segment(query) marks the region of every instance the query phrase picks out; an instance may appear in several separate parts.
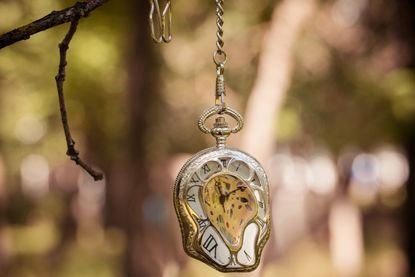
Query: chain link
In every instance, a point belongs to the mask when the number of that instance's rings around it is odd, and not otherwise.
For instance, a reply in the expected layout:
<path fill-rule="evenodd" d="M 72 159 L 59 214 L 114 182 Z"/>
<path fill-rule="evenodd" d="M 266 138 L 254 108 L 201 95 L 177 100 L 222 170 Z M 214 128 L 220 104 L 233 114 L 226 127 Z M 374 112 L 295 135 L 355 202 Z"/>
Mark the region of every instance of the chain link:
<path fill-rule="evenodd" d="M 223 6 L 224 4 L 224 0 L 216 0 L 216 18 L 217 16 L 216 22 L 217 30 L 216 35 L 217 39 L 216 44 L 217 49 L 215 51 L 213 55 L 213 59 L 217 69 L 216 85 L 215 102 L 216 105 L 221 106 L 223 112 L 226 108 L 225 97 L 226 93 L 225 88 L 224 71 L 224 67 L 226 63 L 227 57 L 225 52 L 223 49 L 224 45 L 223 36 L 224 32 L 223 31 L 224 19 L 223 21 L 224 10 Z"/>
<path fill-rule="evenodd" d="M 224 44 L 223 37 L 223 26 L 224 22 L 222 18 L 224 14 L 224 10 L 223 5 L 224 4 L 223 0 L 216 0 L 216 14 L 217 18 L 216 22 L 217 28 L 217 34 L 216 32 L 217 40 L 216 44 L 217 46 L 217 51 L 219 54 L 223 53 L 223 48 Z"/>
<path fill-rule="evenodd" d="M 222 18 L 224 14 L 224 1 L 222 0 L 216 0 L 216 15 L 217 17 L 216 22 L 217 30 L 216 35 L 217 39 L 216 44 L 217 49 L 214 53 L 214 56 L 213 56 L 215 64 L 219 67 L 220 66 L 224 66 L 226 62 L 226 54 L 224 50 L 223 49 L 224 45 L 223 36 L 224 33 L 223 28 L 224 22 Z"/>
<path fill-rule="evenodd" d="M 217 28 L 216 35 L 217 39 L 216 44 L 216 49 L 213 54 L 213 60 L 216 65 L 216 76 L 215 99 L 215 105 L 204 112 L 199 119 L 198 124 L 200 130 L 205 133 L 209 133 L 217 139 L 217 148 L 224 148 L 225 146 L 226 139 L 231 133 L 236 133 L 242 129 L 244 123 L 241 115 L 236 111 L 226 105 L 225 98 L 226 93 L 225 88 L 225 83 L 224 72 L 227 59 L 226 53 L 223 49 L 224 45 L 223 34 L 224 34 L 223 29 L 224 22 L 223 18 L 224 12 L 224 0 L 216 0 L 216 24 Z M 217 117 L 213 128 L 208 128 L 206 125 L 206 120 L 210 117 L 220 115 L 222 116 Z M 231 116 L 235 120 L 237 124 L 232 128 L 227 125 L 227 124 L 223 115 Z"/>
<path fill-rule="evenodd" d="M 159 0 L 150 0 L 150 8 L 149 19 L 151 35 L 154 42 L 159 43 L 165 42 L 166 43 L 170 42 L 172 38 L 171 31 L 171 24 L 172 19 L 171 10 L 171 0 L 167 0 L 167 1 L 163 9 L 161 11 Z"/>

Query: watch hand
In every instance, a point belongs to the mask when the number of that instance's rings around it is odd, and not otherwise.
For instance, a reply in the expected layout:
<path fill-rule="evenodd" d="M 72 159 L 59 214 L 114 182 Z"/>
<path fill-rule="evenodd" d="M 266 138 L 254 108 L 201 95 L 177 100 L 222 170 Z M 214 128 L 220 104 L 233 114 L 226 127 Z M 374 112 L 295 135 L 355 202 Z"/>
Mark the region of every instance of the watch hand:
<path fill-rule="evenodd" d="M 238 187 L 238 188 L 230 192 L 225 195 L 226 199 L 228 199 L 232 193 L 234 193 L 240 190 L 241 192 L 245 191 L 246 187 Z"/>
<path fill-rule="evenodd" d="M 215 186 L 215 187 L 217 191 L 220 195 L 221 196 L 226 195 L 222 192 L 222 188 L 221 187 L 220 182 L 216 181 Z"/>
<path fill-rule="evenodd" d="M 226 196 L 222 191 L 221 187 L 220 182 L 216 182 L 215 185 L 215 187 L 217 191 L 220 195 L 219 197 L 219 201 L 223 208 L 224 213 L 225 212 L 225 208 L 224 204 L 226 199 Z"/>

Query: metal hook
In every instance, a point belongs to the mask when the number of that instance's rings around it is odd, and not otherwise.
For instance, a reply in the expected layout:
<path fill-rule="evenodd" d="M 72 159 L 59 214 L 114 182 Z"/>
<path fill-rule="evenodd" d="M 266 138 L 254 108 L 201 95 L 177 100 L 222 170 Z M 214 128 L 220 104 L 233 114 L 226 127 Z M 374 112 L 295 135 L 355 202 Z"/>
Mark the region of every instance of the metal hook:
<path fill-rule="evenodd" d="M 162 12 L 160 9 L 159 0 L 150 0 L 150 4 L 151 6 L 149 16 L 151 35 L 154 41 L 157 43 L 165 42 L 166 43 L 170 42 L 172 38 L 171 31 L 171 21 L 172 17 L 171 12 L 171 0 L 167 0 L 166 4 Z"/>

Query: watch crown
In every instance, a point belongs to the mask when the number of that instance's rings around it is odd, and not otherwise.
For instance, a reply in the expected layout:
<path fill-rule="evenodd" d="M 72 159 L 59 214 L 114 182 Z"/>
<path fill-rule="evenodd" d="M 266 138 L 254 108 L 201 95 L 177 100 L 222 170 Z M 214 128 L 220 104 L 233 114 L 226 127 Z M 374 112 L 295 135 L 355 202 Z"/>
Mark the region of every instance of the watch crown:
<path fill-rule="evenodd" d="M 220 116 L 215 119 L 215 123 L 213 124 L 214 128 L 211 129 L 211 133 L 216 139 L 217 143 L 217 147 L 221 149 L 225 147 L 226 139 L 231 133 L 231 129 L 229 127 L 227 122 L 226 121 L 225 117 L 221 116 Z"/>
<path fill-rule="evenodd" d="M 228 124 L 223 116 L 222 116 L 215 118 L 214 128 L 228 128 Z"/>

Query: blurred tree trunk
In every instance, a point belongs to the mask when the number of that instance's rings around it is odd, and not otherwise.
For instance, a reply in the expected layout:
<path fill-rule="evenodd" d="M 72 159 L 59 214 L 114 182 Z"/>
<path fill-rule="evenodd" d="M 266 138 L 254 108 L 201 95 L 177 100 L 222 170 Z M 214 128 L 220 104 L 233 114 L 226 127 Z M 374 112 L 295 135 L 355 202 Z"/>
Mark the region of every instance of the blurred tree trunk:
<path fill-rule="evenodd" d="M 409 165 L 409 178 L 407 186 L 406 217 L 406 238 L 405 242 L 409 266 L 408 271 L 408 276 L 415 276 L 415 119 L 413 119 L 405 128 L 408 132 L 406 139 L 406 150 L 408 155 Z M 415 71 L 415 3 L 411 2 L 403 1 L 407 5 L 404 5 L 411 23 L 406 26 L 403 36 L 406 40 L 411 57 L 408 63 L 408 67 L 413 71 Z"/>
<path fill-rule="evenodd" d="M 132 10 L 133 24 L 132 47 L 129 59 L 129 78 L 128 99 L 130 123 L 130 154 L 128 158 L 130 165 L 127 173 L 128 179 L 129 192 L 125 195 L 127 199 L 125 208 L 127 243 L 125 262 L 125 276 L 162 276 L 162 265 L 154 260 L 163 253 L 155 253 L 160 240 L 157 230 L 152 230 L 143 215 L 143 204 L 150 193 L 148 179 L 148 165 L 146 161 L 146 136 L 148 124 L 152 115 L 152 109 L 160 98 L 156 81 L 158 77 L 157 69 L 154 63 L 155 55 L 152 50 L 154 46 L 148 32 L 148 1 L 137 0 L 133 4 Z"/>
<path fill-rule="evenodd" d="M 270 24 L 270 28 L 265 35 L 256 80 L 251 94 L 247 104 L 245 119 L 246 122 L 242 137 L 241 148 L 255 156 L 261 163 L 265 164 L 269 159 L 274 150 L 275 142 L 275 131 L 278 114 L 282 106 L 291 81 L 293 66 L 293 56 L 294 46 L 306 22 L 313 14 L 317 5 L 314 0 L 287 0 L 281 2 L 275 7 Z"/>
<path fill-rule="evenodd" d="M 408 271 L 408 276 L 415 276 L 415 225 L 414 221 L 415 217 L 415 132 L 413 132 L 408 136 L 406 145 L 409 158 L 409 163 L 410 175 L 408 183 L 407 195 L 406 208 L 406 220 L 407 224 L 406 241 L 406 247 L 408 259 L 409 266 Z M 413 125 L 412 130 L 414 130 L 415 128 Z"/>
<path fill-rule="evenodd" d="M 132 25 L 129 32 L 130 36 L 125 38 L 130 41 L 130 46 L 125 57 L 128 69 L 128 91 L 126 97 L 126 110 L 129 120 L 129 132 L 126 139 L 128 143 L 124 146 L 127 150 L 124 161 L 111 171 L 107 195 L 107 223 L 118 227 L 126 234 L 123 276 L 133 277 L 138 276 L 161 276 L 168 256 L 170 244 L 166 243 L 163 231 L 167 229 L 164 222 L 157 221 L 163 212 L 157 209 L 164 204 L 157 205 L 157 197 L 154 197 L 151 185 L 148 180 L 150 169 L 147 159 L 148 131 L 151 126 L 154 116 L 158 111 L 162 101 L 159 93 L 157 55 L 153 52 L 157 47 L 152 41 L 149 34 L 148 17 L 149 6 L 147 1 L 138 0 L 128 4 L 131 8 Z M 148 212 L 143 211 L 146 204 L 151 208 Z"/>
<path fill-rule="evenodd" d="M 274 9 L 269 28 L 265 35 L 262 48 L 258 70 L 254 87 L 248 101 L 245 116 L 246 125 L 242 134 L 241 148 L 256 157 L 265 167 L 270 172 L 267 164 L 275 150 L 275 131 L 278 127 L 275 123 L 283 103 L 291 82 L 293 67 L 293 59 L 294 45 L 300 36 L 304 26 L 313 15 L 316 9 L 316 1 L 312 0 L 287 0 L 279 2 Z M 273 233 L 263 254 L 264 258 L 262 263 L 256 271 L 247 275 L 252 277 L 260 276 L 264 265 L 275 260 L 277 251 L 274 234 Z M 272 185 L 276 182 L 270 179 L 271 191 L 271 195 L 275 194 Z"/>
<path fill-rule="evenodd" d="M 403 230 L 403 244 L 406 249 L 408 262 L 408 269 L 407 276 L 415 276 L 415 119 L 413 118 L 401 127 L 404 131 L 404 142 L 408 156 L 409 166 L 409 179 L 407 185 L 407 198 L 404 209 L 404 217 L 406 232 Z M 414 1 L 408 0 L 401 0 L 396 2 L 398 7 L 395 17 L 391 21 L 392 28 L 399 41 L 405 46 L 406 53 L 408 58 L 403 66 L 415 72 L 415 5 Z M 388 2 L 384 6 L 388 5 Z"/>

